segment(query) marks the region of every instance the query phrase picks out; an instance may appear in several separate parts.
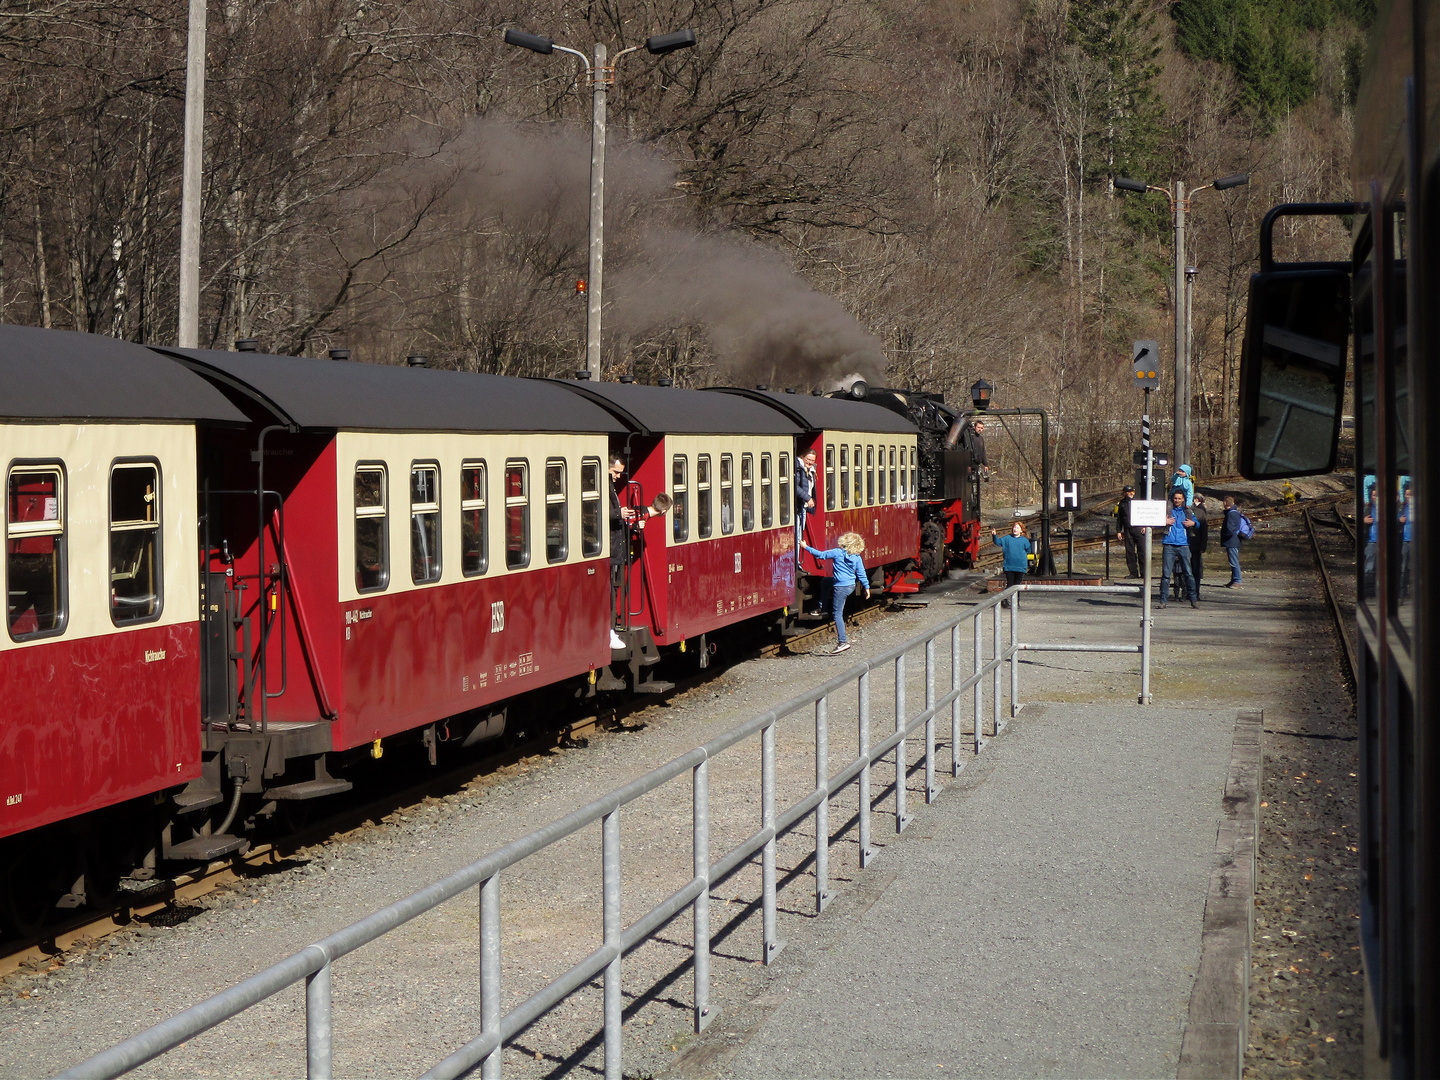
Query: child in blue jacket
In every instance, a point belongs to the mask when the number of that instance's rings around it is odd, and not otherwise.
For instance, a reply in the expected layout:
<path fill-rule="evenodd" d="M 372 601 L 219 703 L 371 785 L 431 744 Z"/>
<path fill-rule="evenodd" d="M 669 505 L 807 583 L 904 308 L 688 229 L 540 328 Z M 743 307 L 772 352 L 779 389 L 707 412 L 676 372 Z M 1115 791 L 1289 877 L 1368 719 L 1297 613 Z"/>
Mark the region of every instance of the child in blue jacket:
<path fill-rule="evenodd" d="M 846 601 L 858 583 L 864 583 L 865 597 L 869 598 L 868 574 L 861 558 L 865 548 L 864 538 L 856 532 L 848 532 L 839 536 L 837 548 L 821 551 L 806 545 L 802 545 L 815 559 L 832 560 L 833 590 L 833 600 L 832 607 L 838 641 L 833 653 L 842 653 L 850 648 L 846 635 L 843 614 Z"/>
<path fill-rule="evenodd" d="M 1020 521 L 1012 522 L 1011 535 L 1001 538 L 996 530 L 992 529 L 992 539 L 994 544 L 1002 548 L 1003 556 L 1002 568 L 1005 574 L 1007 587 L 1021 584 L 1028 570 L 1028 558 L 1032 550 L 1031 542 L 1025 534 L 1024 527 Z M 1004 606 L 1008 606 L 1008 601 L 1004 601 Z"/>

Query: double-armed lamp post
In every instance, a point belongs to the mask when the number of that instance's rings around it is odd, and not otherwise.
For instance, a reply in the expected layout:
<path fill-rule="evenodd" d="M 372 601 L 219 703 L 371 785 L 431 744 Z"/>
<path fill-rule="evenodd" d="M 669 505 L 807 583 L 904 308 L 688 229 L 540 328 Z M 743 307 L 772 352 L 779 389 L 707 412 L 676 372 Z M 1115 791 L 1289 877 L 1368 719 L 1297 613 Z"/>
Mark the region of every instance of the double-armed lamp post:
<path fill-rule="evenodd" d="M 1156 192 L 1166 196 L 1172 213 L 1174 232 L 1174 340 L 1175 344 L 1174 459 L 1176 464 L 1188 462 L 1191 456 L 1190 433 L 1190 347 L 1187 329 L 1189 319 L 1185 249 L 1186 217 L 1189 211 L 1189 200 L 1200 191 L 1211 189 L 1221 191 L 1248 184 L 1248 174 L 1241 173 L 1217 179 L 1187 192 L 1183 181 L 1174 180 L 1172 190 L 1125 177 L 1114 177 L 1113 184 L 1119 190 L 1139 193 Z"/>
<path fill-rule="evenodd" d="M 591 379 L 599 380 L 601 368 L 601 330 L 602 308 L 604 181 L 606 130 L 606 94 L 615 77 L 615 68 L 621 58 L 642 48 L 657 56 L 696 46 L 695 31 L 686 29 L 648 38 L 642 46 L 633 46 L 619 52 L 607 64 L 607 48 L 602 42 L 594 45 L 593 62 L 581 51 L 554 43 L 550 38 L 513 29 L 505 31 L 504 39 L 507 44 L 545 55 L 558 51 L 573 55 L 583 63 L 592 89 L 592 139 L 589 224 L 589 267 L 586 289 L 588 300 L 586 368 Z"/>

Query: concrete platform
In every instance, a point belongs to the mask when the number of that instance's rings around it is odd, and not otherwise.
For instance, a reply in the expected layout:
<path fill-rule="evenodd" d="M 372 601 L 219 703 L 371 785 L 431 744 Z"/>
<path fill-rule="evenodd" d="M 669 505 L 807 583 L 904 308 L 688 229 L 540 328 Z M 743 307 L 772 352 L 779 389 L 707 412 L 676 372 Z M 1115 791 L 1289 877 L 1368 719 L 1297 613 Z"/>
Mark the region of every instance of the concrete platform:
<path fill-rule="evenodd" d="M 750 1077 L 900 1076 L 1141 1077 L 1236 1074 L 1242 1041 L 1249 902 L 1238 897 L 1239 926 L 1216 925 L 1237 915 L 1214 902 L 1207 946 L 1211 977 L 1195 995 L 1201 1040 L 1191 1038 L 1182 1070 L 1182 1041 L 1192 1006 L 1210 895 L 1247 887 L 1254 829 L 1239 828 L 1241 858 L 1233 859 L 1235 807 L 1254 806 L 1241 790 L 1258 772 L 1258 713 L 1237 725 L 1237 710 L 1051 704 L 1028 711 L 917 819 L 856 886 L 857 902 L 832 908 L 839 922 L 820 942 L 791 941 L 772 988 L 749 1014 L 724 1017 L 674 1065 L 676 1075 Z"/>

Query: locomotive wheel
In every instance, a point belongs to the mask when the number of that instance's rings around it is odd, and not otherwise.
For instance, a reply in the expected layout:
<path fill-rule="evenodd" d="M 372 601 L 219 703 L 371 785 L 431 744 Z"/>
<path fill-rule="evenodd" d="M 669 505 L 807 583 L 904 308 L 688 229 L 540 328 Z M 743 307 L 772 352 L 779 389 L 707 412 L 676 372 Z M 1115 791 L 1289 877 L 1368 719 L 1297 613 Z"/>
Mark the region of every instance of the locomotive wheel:
<path fill-rule="evenodd" d="M 38 838 L 33 838 L 16 848 L 6 863 L 0 882 L 0 921 L 6 936 L 25 939 L 35 936 L 43 927 L 54 907 L 58 894 L 56 881 L 58 865 L 54 846 Z"/>
<path fill-rule="evenodd" d="M 936 580 L 944 574 L 946 562 L 945 530 L 935 522 L 928 522 L 923 525 L 921 532 L 921 546 L 920 567 L 923 577 L 928 581 Z"/>

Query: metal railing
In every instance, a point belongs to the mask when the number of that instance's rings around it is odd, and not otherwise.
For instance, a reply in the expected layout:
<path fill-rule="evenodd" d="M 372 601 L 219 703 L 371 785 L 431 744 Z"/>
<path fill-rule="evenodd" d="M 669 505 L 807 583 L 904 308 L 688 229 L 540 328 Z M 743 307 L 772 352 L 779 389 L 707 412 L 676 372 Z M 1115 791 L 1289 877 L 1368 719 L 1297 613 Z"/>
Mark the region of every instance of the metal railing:
<path fill-rule="evenodd" d="M 952 776 L 961 773 L 962 701 L 969 695 L 974 753 L 978 754 L 987 741 L 983 723 L 985 683 L 991 681 L 990 738 L 1004 730 L 1002 668 L 1009 663 L 1010 716 L 1019 711 L 1019 658 L 1024 651 L 1142 653 L 1145 645 L 1020 642 L 1019 593 L 1137 594 L 1139 586 L 1019 585 L 996 594 L 899 647 L 865 661 L 415 893 L 331 935 L 246 980 L 65 1071 L 62 1078 L 117 1077 L 157 1057 L 294 984 L 305 980 L 307 1076 L 312 1080 L 332 1077 L 331 979 L 333 963 L 401 925 L 478 886 L 481 1003 L 480 1034 L 434 1066 L 424 1077 L 453 1079 L 480 1065 L 483 1078 L 500 1078 L 503 1045 L 591 980 L 603 974 L 604 1074 L 612 1080 L 621 1078 L 622 1038 L 621 968 L 623 956 L 689 908 L 693 909 L 694 1027 L 702 1032 L 710 1022 L 710 889 L 760 855 L 763 960 L 768 964 L 780 953 L 776 900 L 776 840 L 813 815 L 816 911 L 829 903 L 829 802 L 851 783 L 858 785 L 858 843 L 861 868 L 871 864 L 872 768 L 893 754 L 895 773 L 894 821 L 897 834 L 908 824 L 906 780 L 910 770 L 907 739 L 924 728 L 924 790 L 927 803 L 940 793 L 935 781 L 937 717 L 950 710 Z M 500 875 L 514 865 L 598 820 L 602 833 L 603 942 L 589 955 L 502 1016 Z M 688 773 L 692 781 L 692 879 L 626 928 L 621 925 L 620 811 L 624 806 Z M 761 827 L 714 863 L 710 861 L 709 763 L 719 754 L 758 733 L 761 739 Z M 776 809 L 776 731 L 778 722 L 808 707 L 814 707 L 815 785 L 809 794 L 781 812 Z M 857 692 L 857 756 L 834 774 L 828 773 L 830 698 L 853 683 Z M 895 730 L 877 743 L 871 743 L 871 673 L 894 667 Z M 924 708 L 907 716 L 907 653 L 924 647 Z M 950 634 L 949 689 L 937 696 L 937 641 Z M 962 679 L 962 625 L 972 623 L 970 675 Z M 1001 604 L 1009 601 L 1008 642 L 1002 642 Z M 983 622 L 991 614 L 990 650 L 986 658 Z"/>

